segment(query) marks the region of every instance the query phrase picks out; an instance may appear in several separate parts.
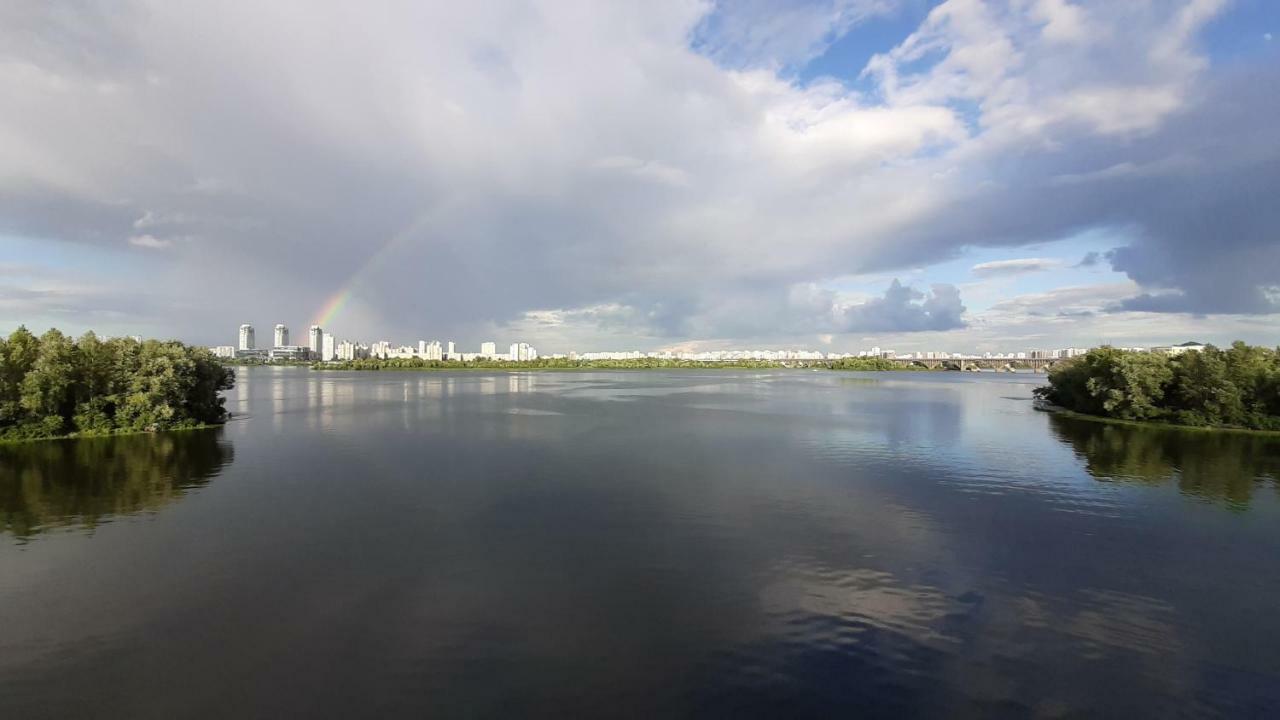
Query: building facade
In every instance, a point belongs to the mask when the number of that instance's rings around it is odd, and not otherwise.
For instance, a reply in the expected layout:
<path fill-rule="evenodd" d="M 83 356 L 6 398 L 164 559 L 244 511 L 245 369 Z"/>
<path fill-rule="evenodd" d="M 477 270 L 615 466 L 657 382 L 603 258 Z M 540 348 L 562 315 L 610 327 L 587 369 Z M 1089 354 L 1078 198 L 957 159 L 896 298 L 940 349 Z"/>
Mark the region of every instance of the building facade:
<path fill-rule="evenodd" d="M 509 347 L 508 359 L 511 361 L 528 361 L 537 359 L 537 351 L 532 347 L 526 343 L 514 343 Z"/>
<path fill-rule="evenodd" d="M 249 324 L 242 324 L 239 329 L 238 350 L 251 350 L 255 349 L 255 332 L 253 326 Z"/>

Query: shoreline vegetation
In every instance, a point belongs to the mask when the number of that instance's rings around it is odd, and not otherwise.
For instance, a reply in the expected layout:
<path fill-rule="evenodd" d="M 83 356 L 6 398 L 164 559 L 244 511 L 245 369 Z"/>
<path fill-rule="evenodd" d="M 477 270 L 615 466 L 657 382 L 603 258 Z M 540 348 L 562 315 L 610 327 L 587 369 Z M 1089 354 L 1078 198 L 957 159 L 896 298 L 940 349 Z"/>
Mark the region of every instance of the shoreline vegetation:
<path fill-rule="evenodd" d="M 234 386 L 235 373 L 217 360 L 209 350 L 175 341 L 137 340 L 130 338 L 99 339 L 92 331 L 74 340 L 54 328 L 38 337 L 22 327 L 0 341 L 0 442 L 114 435 L 208 427 L 222 424 L 229 418 L 220 393 Z"/>
<path fill-rule="evenodd" d="M 371 358 L 351 361 L 311 363 L 312 370 L 349 371 L 369 371 L 398 370 L 421 371 L 444 370 L 587 370 L 591 369 L 614 370 L 681 369 L 818 369 L 860 371 L 928 371 L 932 369 L 921 366 L 898 363 L 878 358 L 848 358 L 840 360 L 802 360 L 782 361 L 748 360 L 713 362 L 652 358 L 643 358 L 620 360 L 573 360 L 562 358 L 541 358 L 529 361 L 489 360 L 456 361 L 426 360 L 419 358 L 394 358 L 388 359 Z M 951 368 L 938 367 L 939 371 Z"/>
<path fill-rule="evenodd" d="M 1173 355 L 1130 352 L 1108 347 L 1097 348 L 1067 362 L 1054 365 L 1048 373 L 1049 384 L 1033 391 L 1041 409 L 1065 412 L 1075 416 L 1137 424 L 1220 430 L 1280 432 L 1280 350 L 1251 346 L 1238 341 L 1225 351 L 1211 345 L 1202 350 Z"/>

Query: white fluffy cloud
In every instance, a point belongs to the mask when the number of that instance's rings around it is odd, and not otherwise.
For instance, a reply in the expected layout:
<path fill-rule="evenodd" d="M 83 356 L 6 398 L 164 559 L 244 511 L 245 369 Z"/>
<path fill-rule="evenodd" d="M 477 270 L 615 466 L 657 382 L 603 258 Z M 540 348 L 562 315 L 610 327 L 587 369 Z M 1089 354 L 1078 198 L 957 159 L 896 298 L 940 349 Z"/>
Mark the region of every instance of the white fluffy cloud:
<path fill-rule="evenodd" d="M 972 273 L 981 278 L 1020 275 L 1029 273 L 1049 271 L 1062 266 L 1062 262 L 1056 259 L 1046 258 L 1016 258 L 1012 259 L 985 262 L 974 265 L 971 269 Z"/>

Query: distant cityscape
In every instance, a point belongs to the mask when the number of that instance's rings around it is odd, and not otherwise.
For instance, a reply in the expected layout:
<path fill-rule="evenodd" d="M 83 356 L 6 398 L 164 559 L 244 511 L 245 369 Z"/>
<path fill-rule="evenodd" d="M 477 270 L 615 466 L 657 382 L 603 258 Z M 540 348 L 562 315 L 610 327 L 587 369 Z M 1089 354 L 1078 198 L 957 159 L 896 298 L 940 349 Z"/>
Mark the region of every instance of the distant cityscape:
<path fill-rule="evenodd" d="M 303 345 L 291 344 L 289 327 L 283 324 L 274 325 L 271 347 L 257 347 L 255 327 L 248 323 L 239 327 L 237 344 L 210 347 L 221 358 L 274 362 L 293 361 L 338 362 L 372 358 L 383 359 L 413 359 L 466 362 L 479 360 L 530 361 L 542 358 L 591 361 L 606 360 L 658 359 L 702 362 L 765 361 L 813 361 L 858 358 L 878 358 L 903 361 L 918 360 L 1053 360 L 1070 358 L 1088 352 L 1089 348 L 1072 347 L 975 354 L 943 351 L 921 351 L 902 353 L 879 347 L 844 353 L 801 349 L 797 350 L 621 351 L 574 352 L 540 355 L 536 348 L 524 342 L 512 343 L 501 353 L 496 342 L 481 342 L 478 353 L 458 350 L 455 341 L 419 340 L 413 345 L 396 345 L 386 340 L 368 344 L 350 340 L 339 340 L 316 324 L 307 330 L 307 343 Z M 1203 350 L 1204 344 L 1197 342 L 1186 342 L 1178 345 L 1118 348 L 1129 351 L 1173 354 Z"/>

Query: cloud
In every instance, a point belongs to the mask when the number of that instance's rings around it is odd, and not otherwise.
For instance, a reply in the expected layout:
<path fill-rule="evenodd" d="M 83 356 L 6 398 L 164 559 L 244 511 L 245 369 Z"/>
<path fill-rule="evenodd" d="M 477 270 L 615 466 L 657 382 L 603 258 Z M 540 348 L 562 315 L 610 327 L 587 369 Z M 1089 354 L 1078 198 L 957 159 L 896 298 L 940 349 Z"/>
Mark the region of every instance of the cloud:
<path fill-rule="evenodd" d="M 965 323 L 962 317 L 966 309 L 962 303 L 958 289 L 954 285 L 934 284 L 928 294 L 902 284 L 895 278 L 882 297 L 841 309 L 839 327 L 844 332 L 907 332 L 951 330 L 964 327 Z"/>
<path fill-rule="evenodd" d="M 655 182 L 676 187 L 685 187 L 689 185 L 689 179 L 686 173 L 680 169 L 655 161 L 647 161 L 625 156 L 612 156 L 598 160 L 594 166 L 603 170 L 614 170 L 626 173 Z"/>
<path fill-rule="evenodd" d="M 54 326 L 75 335 L 90 329 L 111 335 L 155 323 L 156 298 L 150 294 L 129 289 L 47 280 L 33 284 L 0 284 L 0 332 L 5 334 L 23 323 L 34 329 L 47 325 Z"/>
<path fill-rule="evenodd" d="M 800 0 L 786 4 L 759 0 L 716 3 L 713 11 L 700 20 L 694 31 L 694 47 L 723 63 L 735 67 L 797 67 L 822 54 L 830 44 L 858 25 L 876 18 L 892 14 L 901 4 L 895 0 Z"/>
<path fill-rule="evenodd" d="M 1049 271 L 1062 266 L 1062 262 L 1056 259 L 1042 258 L 1021 258 L 1005 260 L 993 261 L 976 264 L 971 268 L 971 272 L 976 276 L 985 278 L 1011 276 L 1037 272 Z"/>
<path fill-rule="evenodd" d="M 692 338 L 787 338 L 891 329 L 928 334 L 962 327 L 966 317 L 957 290 L 894 287 L 866 310 L 829 289 L 837 278 L 875 273 L 890 277 L 957 257 L 968 246 L 1015 248 L 1096 227 L 1126 229 L 1108 262 L 1132 279 L 1131 302 L 1175 312 L 1270 313 L 1280 276 L 1274 232 L 1280 223 L 1265 190 L 1280 185 L 1277 70 L 1265 64 L 1212 68 L 1197 41 L 1200 30 L 1222 6 L 1214 2 L 943 2 L 905 39 L 870 62 L 861 78 L 800 83 L 793 70 L 860 23 L 898 10 L 889 2 L 589 4 L 573 8 L 553 3 L 392 4 L 378 14 L 340 3 L 137 2 L 84 4 L 75 14 L 35 2 L 0 8 L 0 86 L 7 108 L 0 125 L 0 232 L 156 259 L 120 282 L 145 282 L 184 315 L 157 318 L 156 332 L 195 332 L 204 341 L 227 340 L 240 322 L 305 324 L 340 289 L 353 298 L 331 328 L 346 337 L 454 337 L 471 342 L 497 330 L 553 339 L 578 327 L 609 327 L 608 342 L 669 343 Z M 564 313 L 560 325 L 529 319 L 543 311 Z"/>
<path fill-rule="evenodd" d="M 1117 302 L 1133 293 L 1134 287 L 1133 283 L 1124 282 L 1085 286 L 1067 286 L 1043 292 L 1020 295 L 997 302 L 984 314 L 987 321 L 1003 322 L 1020 321 L 1036 318 L 1066 318 L 1076 316 L 1091 316 L 1105 311 Z"/>
<path fill-rule="evenodd" d="M 163 249 L 172 246 L 172 240 L 162 238 L 158 238 L 150 234 L 144 234 L 140 235 L 135 235 L 128 238 L 128 243 L 133 246 L 154 249 Z"/>

